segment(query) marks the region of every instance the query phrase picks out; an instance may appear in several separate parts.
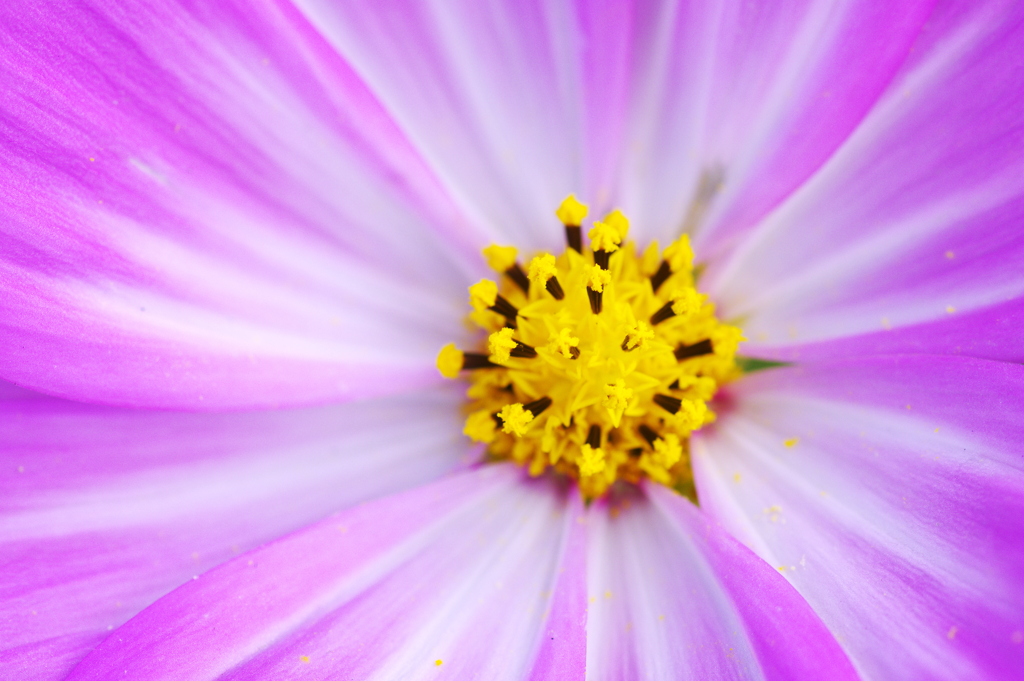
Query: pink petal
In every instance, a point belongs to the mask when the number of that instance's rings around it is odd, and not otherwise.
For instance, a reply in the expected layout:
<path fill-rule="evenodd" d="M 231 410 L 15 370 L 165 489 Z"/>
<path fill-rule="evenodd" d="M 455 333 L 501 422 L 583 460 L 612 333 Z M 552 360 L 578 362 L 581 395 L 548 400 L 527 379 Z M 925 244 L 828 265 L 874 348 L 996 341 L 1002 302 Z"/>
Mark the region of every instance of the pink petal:
<path fill-rule="evenodd" d="M 434 381 L 433 359 L 463 315 L 464 286 L 478 262 L 482 233 L 468 224 L 418 154 L 349 67 L 292 8 L 231 2 L 188 7 L 166 0 L 140 7 L 105 0 L 96 6 L 6 3 L 1 16 L 5 46 L 0 52 L 0 144 L 6 160 L 0 174 L 0 345 L 0 376 L 50 393 L 93 401 L 163 407 L 216 408 L 312 403 L 393 391 Z"/>
<path fill-rule="evenodd" d="M 588 623 L 588 679 L 758 679 L 783 680 L 807 678 L 857 679 L 844 653 L 807 603 L 776 571 L 722 531 L 688 501 L 664 487 L 649 484 L 646 497 L 638 495 L 618 499 L 613 505 L 594 504 L 588 518 L 591 545 L 590 608 Z"/>
<path fill-rule="evenodd" d="M 113 629 L 174 587 L 231 557 L 345 506 L 432 480 L 460 463 L 471 452 L 458 432 L 457 391 L 434 391 L 348 405 L 262 413 L 202 414 L 127 410 L 78 404 L 13 389 L 0 392 L 0 668 L 17 671 L 17 679 L 60 680 L 79 659 Z"/>
<path fill-rule="evenodd" d="M 713 429 L 695 443 L 695 468 L 701 505 L 791 581 L 843 644 L 857 668 L 868 678 L 1017 679 L 1024 673 L 1024 465 L 1024 432 L 1019 415 L 1024 407 L 1024 367 L 976 359 L 929 356 L 904 356 L 853 360 L 771 371 L 744 379 L 733 388 L 732 404 Z"/>
<path fill-rule="evenodd" d="M 946 7 L 932 18 L 915 47 L 914 57 L 862 125 L 812 180 L 763 223 L 731 260 L 710 268 L 706 281 L 728 316 L 744 318 L 751 355 L 786 357 L 838 357 L 853 353 L 898 352 L 966 352 L 984 357 L 1021 358 L 1020 340 L 1000 330 L 998 319 L 1012 319 L 1024 293 L 1024 234 L 1019 226 L 1024 218 L 1024 108 L 1024 73 L 1016 65 L 1024 48 L 1024 9 L 1017 3 L 990 3 Z M 854 337 L 833 347 L 824 342 Z"/>
<path fill-rule="evenodd" d="M 445 181 L 447 187 L 467 211 L 492 226 L 494 238 L 526 248 L 557 247 L 563 243 L 562 229 L 552 213 L 568 192 L 589 192 L 607 184 L 615 162 L 615 149 L 621 142 L 617 112 L 625 93 L 624 68 L 630 43 L 617 37 L 601 43 L 612 32 L 608 24 L 622 14 L 619 3 L 614 3 L 611 16 L 601 16 L 582 3 L 577 7 L 537 0 L 508 3 L 450 2 L 435 4 L 394 1 L 325 2 L 321 0 L 299 0 L 298 5 L 346 59 L 350 61 Z M 600 112 L 596 79 L 608 77 L 610 106 Z M 592 143 L 596 167 L 587 171 Z"/>
<path fill-rule="evenodd" d="M 147 679 L 200 679 L 305 678 L 462 678 L 515 679 L 528 675 L 547 632 L 548 607 L 560 601 L 559 565 L 578 565 L 579 542 L 571 538 L 581 507 L 576 494 L 558 494 L 549 483 L 524 482 L 522 469 L 512 466 L 488 466 L 412 492 L 347 511 L 230 562 L 166 596 L 111 635 L 68 678 L 77 680 L 107 678 L 124 670 Z"/>
<path fill-rule="evenodd" d="M 858 126 L 901 65 L 934 2 L 889 3 L 795 1 L 744 3 L 676 2 L 643 4 L 637 13 L 633 98 L 622 200 L 637 224 L 663 239 L 676 234 L 682 228 L 696 232 L 695 244 L 702 258 L 716 258 L 814 173 Z M 690 210 L 702 184 L 707 190 L 718 184 L 720 191 L 714 201 L 698 201 L 701 210 Z"/>

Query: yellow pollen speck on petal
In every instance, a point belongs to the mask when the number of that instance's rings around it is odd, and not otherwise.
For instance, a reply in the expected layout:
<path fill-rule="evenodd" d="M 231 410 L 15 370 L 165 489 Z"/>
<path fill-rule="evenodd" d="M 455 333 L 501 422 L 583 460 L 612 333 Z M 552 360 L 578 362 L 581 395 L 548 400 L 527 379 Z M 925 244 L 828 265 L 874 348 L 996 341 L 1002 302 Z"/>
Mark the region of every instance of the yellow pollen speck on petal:
<path fill-rule="evenodd" d="M 945 256 L 948 259 L 952 259 L 956 256 L 955 255 L 954 251 L 950 250 L 946 251 Z"/>
<path fill-rule="evenodd" d="M 588 213 L 588 207 L 584 204 L 578 201 L 574 195 L 571 194 L 564 199 L 559 207 L 556 211 L 556 215 L 561 222 L 565 225 L 576 226 L 580 226 Z"/>
<path fill-rule="evenodd" d="M 442 348 L 438 355 L 436 362 L 436 366 L 443 377 L 451 379 L 457 378 L 463 366 L 464 358 L 464 353 L 457 348 L 452 342 Z"/>
<path fill-rule="evenodd" d="M 630 223 L 627 218 L 620 210 L 616 209 L 604 217 L 603 222 L 616 230 L 619 236 L 619 242 L 623 241 L 628 234 Z"/>
<path fill-rule="evenodd" d="M 947 305 L 945 309 L 947 313 L 951 314 L 956 312 L 956 308 L 950 305 Z"/>
<path fill-rule="evenodd" d="M 436 659 L 434 663 L 435 666 L 441 666 L 443 663 L 444 662 L 440 659 Z"/>
<path fill-rule="evenodd" d="M 521 437 L 525 434 L 529 424 L 533 421 L 534 417 L 533 413 L 525 409 L 523 404 L 519 403 L 515 403 L 504 406 L 498 414 L 502 422 L 502 432 L 513 435 L 517 437 Z"/>
<path fill-rule="evenodd" d="M 787 439 L 783 442 L 784 446 L 788 448 L 792 448 L 796 446 L 799 441 L 799 437 L 794 437 Z"/>
<path fill-rule="evenodd" d="M 302 663 L 309 663 L 310 661 L 310 657 L 305 655 L 303 655 L 299 658 Z"/>
<path fill-rule="evenodd" d="M 592 266 L 588 280 L 588 287 L 597 292 L 603 292 L 605 287 L 611 283 L 612 274 L 596 264 Z"/>
<path fill-rule="evenodd" d="M 533 258 L 528 265 L 528 276 L 531 281 L 542 286 L 545 285 L 550 278 L 557 275 L 556 258 L 550 254 L 542 254 Z"/>
<path fill-rule="evenodd" d="M 677 240 L 666 247 L 664 254 L 664 258 L 674 272 L 689 271 L 692 267 L 694 255 L 689 239 L 688 235 L 684 234 Z"/>
<path fill-rule="evenodd" d="M 579 347 L 580 339 L 572 335 L 570 329 L 566 328 L 562 328 L 556 336 L 552 338 L 548 346 L 551 351 L 556 353 L 567 359 L 574 359 L 573 349 Z"/>
<path fill-rule="evenodd" d="M 506 327 L 494 333 L 489 336 L 488 343 L 490 358 L 494 361 L 499 363 L 508 361 L 510 357 L 510 352 L 518 346 L 516 342 L 512 337 L 513 333 L 513 329 Z"/>
<path fill-rule="evenodd" d="M 490 245 L 483 250 L 483 254 L 489 266 L 497 272 L 504 272 L 511 268 L 515 263 L 517 258 L 518 252 L 516 248 L 512 246 L 508 246 Z"/>
<path fill-rule="evenodd" d="M 618 231 L 614 226 L 601 222 L 595 222 L 588 235 L 592 241 L 592 247 L 595 251 L 600 250 L 610 253 L 617 250 L 622 239 Z"/>
<path fill-rule="evenodd" d="M 947 638 L 952 641 L 955 637 L 957 633 L 958 629 L 956 626 L 951 626 L 947 633 Z"/>
<path fill-rule="evenodd" d="M 496 282 L 485 279 L 469 287 L 470 298 L 470 302 L 474 309 L 479 311 L 487 309 L 495 305 L 498 294 L 498 288 Z"/>
<path fill-rule="evenodd" d="M 604 452 L 601 448 L 593 448 L 587 444 L 583 444 L 577 464 L 581 475 L 585 476 L 589 476 L 597 474 L 605 470 L 606 464 Z"/>

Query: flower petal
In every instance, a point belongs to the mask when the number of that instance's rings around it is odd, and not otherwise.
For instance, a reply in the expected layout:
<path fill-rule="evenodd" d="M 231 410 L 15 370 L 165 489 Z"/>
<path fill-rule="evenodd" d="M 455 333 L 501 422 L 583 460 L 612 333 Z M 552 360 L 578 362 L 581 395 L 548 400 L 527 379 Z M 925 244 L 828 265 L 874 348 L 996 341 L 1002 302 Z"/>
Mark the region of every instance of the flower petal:
<path fill-rule="evenodd" d="M 867 678 L 1018 679 L 1024 672 L 1024 469 L 1024 428 L 1019 417 L 1024 405 L 1024 367 L 976 359 L 932 356 L 898 356 L 809 365 L 798 369 L 781 369 L 750 376 L 733 387 L 733 407 L 725 410 L 715 427 L 694 442 L 694 466 L 701 506 L 785 575 L 843 643 L 855 665 Z"/>
<path fill-rule="evenodd" d="M 581 142 L 580 30 L 572 8 L 543 0 L 526 0 L 514 3 L 444 2 L 427 3 L 362 1 L 341 3 L 301 0 L 296 3 L 338 51 L 350 61 L 444 180 L 465 209 L 493 227 L 495 238 L 526 248 L 555 247 L 564 238 L 553 212 L 567 193 L 583 189 Z"/>
<path fill-rule="evenodd" d="M 481 232 L 467 223 L 434 176 L 363 84 L 298 13 L 284 5 L 224 2 L 196 7 L 165 0 L 143 6 L 103 0 L 66 7 L 43 3 L 6 3 L 0 13 L 0 146 L 6 160 L 0 172 L 0 345 L 0 376 L 52 394 L 117 404 L 214 408 L 313 403 L 396 390 L 434 380 L 433 357 L 458 325 L 467 272 L 478 267 Z"/>
<path fill-rule="evenodd" d="M 1024 70 L 1015 67 L 1024 48 L 1024 9 L 1017 3 L 986 2 L 947 6 L 931 20 L 915 49 L 915 57 L 856 132 L 811 181 L 765 221 L 729 262 L 710 267 L 706 281 L 727 316 L 744 318 L 751 354 L 784 358 L 834 357 L 877 352 L 968 352 L 982 357 L 1017 358 L 1024 355 L 1020 339 L 1002 332 L 992 318 L 1013 318 L 1024 294 L 1024 232 L 1019 228 L 1024 216 L 1024 116 Z M 852 336 L 857 338 L 834 346 L 813 343 Z"/>
<path fill-rule="evenodd" d="M 591 542 L 590 612 L 588 623 L 588 677 L 602 680 L 652 678 L 764 679 L 780 681 L 799 678 L 857 679 L 854 671 L 836 641 L 800 595 L 772 568 L 726 534 L 687 500 L 660 485 L 647 485 L 646 495 L 621 498 L 611 504 L 595 503 L 588 517 Z"/>
<path fill-rule="evenodd" d="M 458 433 L 457 392 L 450 389 L 337 406 L 260 413 L 206 414 L 141 411 L 78 404 L 14 389 L 0 392 L 0 659 L 3 669 L 16 669 L 19 679 L 62 680 L 70 667 L 114 628 L 170 590 L 214 565 L 347 505 L 430 481 L 456 466 L 471 453 L 467 442 Z"/>
<path fill-rule="evenodd" d="M 633 96 L 623 193 L 625 206 L 637 224 L 662 239 L 675 236 L 682 229 L 695 233 L 695 245 L 701 258 L 717 257 L 820 167 L 858 125 L 900 67 L 934 2 L 875 3 L 846 0 L 835 2 L 796 0 L 753 3 L 707 2 L 646 3 L 638 13 Z"/>
<path fill-rule="evenodd" d="M 569 537 L 582 509 L 576 493 L 558 494 L 548 482 L 526 482 L 522 469 L 509 465 L 484 467 L 417 490 L 345 512 L 230 562 L 171 593 L 119 629 L 77 667 L 70 680 L 100 679 L 122 670 L 151 679 L 322 678 L 435 678 L 437 674 L 495 679 L 517 679 L 528 675 L 546 632 L 545 615 L 559 581 L 559 565 L 577 543 Z"/>

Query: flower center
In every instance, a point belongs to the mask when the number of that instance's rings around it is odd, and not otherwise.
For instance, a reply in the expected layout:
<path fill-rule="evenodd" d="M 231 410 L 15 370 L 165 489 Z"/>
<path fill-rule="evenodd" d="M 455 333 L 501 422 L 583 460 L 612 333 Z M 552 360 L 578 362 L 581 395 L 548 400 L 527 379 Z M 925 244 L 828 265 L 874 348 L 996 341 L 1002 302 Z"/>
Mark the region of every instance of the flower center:
<path fill-rule="evenodd" d="M 471 321 L 489 335 L 480 352 L 463 352 L 451 344 L 442 349 L 436 363 L 442 375 L 453 379 L 465 370 L 470 382 L 466 436 L 485 444 L 492 459 L 517 461 L 537 476 L 550 469 L 578 479 L 581 491 L 590 499 L 601 495 L 618 479 L 636 483 L 644 476 L 693 496 L 688 444 L 690 434 L 716 419 L 708 404 L 720 384 L 740 375 L 734 355 L 742 336 L 739 328 L 718 322 L 713 305 L 695 287 L 692 250 L 685 234 L 662 251 L 654 241 L 641 254 L 626 237 L 630 222 L 617 210 L 589 229 L 590 248 L 582 247 L 582 224 L 588 209 L 570 195 L 555 212 L 565 225 L 568 248 L 559 256 L 540 252 L 523 268 L 513 247 L 491 245 L 483 253 L 501 281 L 482 280 L 470 287 Z"/>

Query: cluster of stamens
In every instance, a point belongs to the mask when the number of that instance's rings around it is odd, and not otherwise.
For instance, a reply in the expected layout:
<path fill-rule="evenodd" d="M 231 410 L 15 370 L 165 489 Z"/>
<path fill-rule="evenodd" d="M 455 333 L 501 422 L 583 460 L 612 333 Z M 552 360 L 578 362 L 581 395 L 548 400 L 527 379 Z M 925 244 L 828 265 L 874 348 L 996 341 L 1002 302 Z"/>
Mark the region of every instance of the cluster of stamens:
<path fill-rule="evenodd" d="M 581 491 L 590 499 L 602 495 L 617 479 L 637 483 L 643 476 L 693 495 L 688 443 L 690 434 L 716 419 L 708 404 L 720 384 L 739 375 L 734 356 L 742 337 L 739 328 L 718 322 L 713 305 L 694 288 L 693 254 L 686 234 L 661 251 L 656 241 L 640 254 L 626 237 L 630 223 L 616 210 L 589 229 L 590 248 L 582 245 L 582 225 L 588 209 L 570 195 L 556 212 L 565 227 L 568 248 L 560 256 L 540 252 L 523 269 L 515 247 L 491 246 L 483 251 L 488 263 L 499 275 L 499 281 L 483 280 L 470 287 L 471 321 L 487 333 L 486 350 L 466 353 L 449 344 L 440 351 L 437 364 L 443 376 L 454 378 L 466 371 L 470 382 L 466 436 L 485 444 L 490 458 L 515 460 L 537 476 L 550 469 L 578 479 Z"/>

